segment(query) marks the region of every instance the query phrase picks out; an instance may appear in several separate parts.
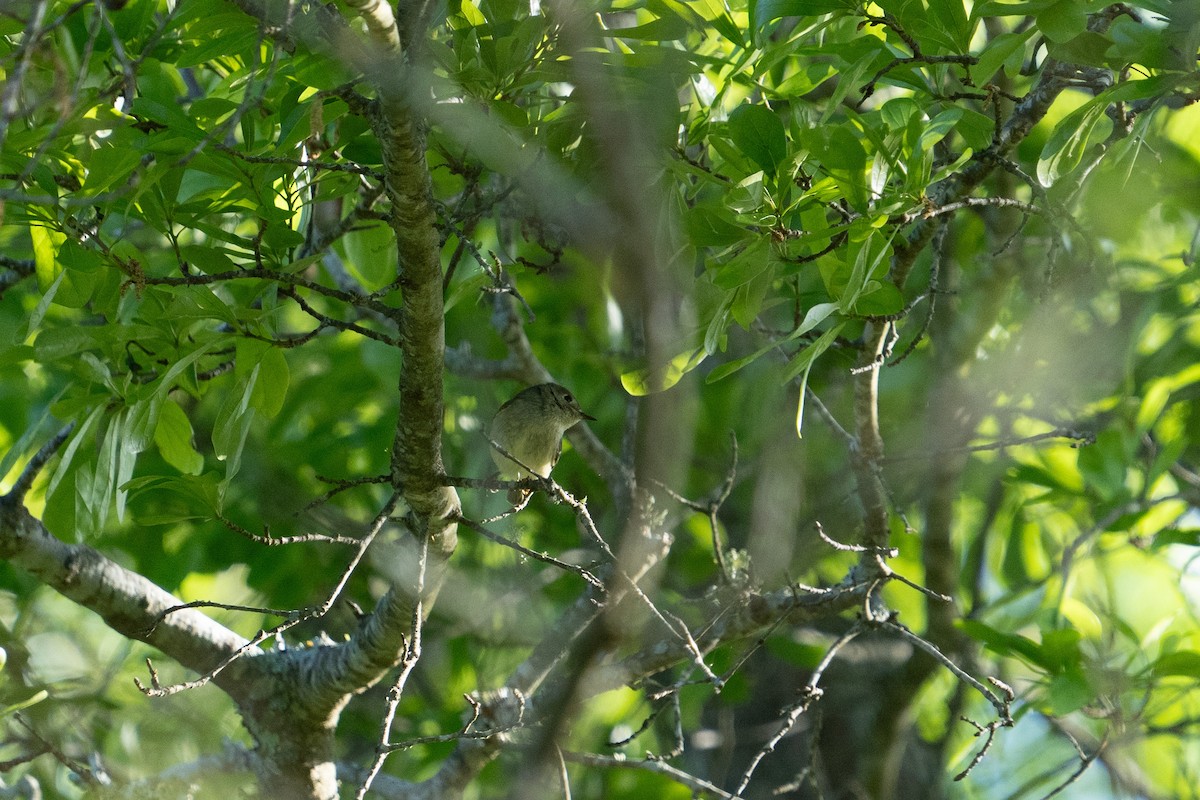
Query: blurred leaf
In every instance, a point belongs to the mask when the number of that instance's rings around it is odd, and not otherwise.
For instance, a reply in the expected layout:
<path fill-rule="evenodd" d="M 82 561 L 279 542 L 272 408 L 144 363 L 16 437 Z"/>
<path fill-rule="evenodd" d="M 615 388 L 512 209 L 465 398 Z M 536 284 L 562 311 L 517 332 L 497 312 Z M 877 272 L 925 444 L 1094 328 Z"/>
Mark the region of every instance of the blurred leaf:
<path fill-rule="evenodd" d="M 702 347 L 682 352 L 660 369 L 640 369 L 622 373 L 621 382 L 626 392 L 634 396 L 642 396 L 666 390 L 675 385 L 686 374 L 697 367 L 706 357 L 705 349 Z"/>
<path fill-rule="evenodd" d="M 1156 548 L 1176 544 L 1192 547 L 1200 547 L 1200 528 L 1188 528 L 1186 529 L 1166 529 L 1161 531 L 1155 536 L 1153 544 Z"/>
<path fill-rule="evenodd" d="M 27 698 L 5 705 L 0 712 L 0 717 L 8 716 L 16 712 L 30 707 L 48 699 L 50 695 L 46 689 L 41 689 L 34 692 Z"/>
<path fill-rule="evenodd" d="M 395 280 L 397 272 L 397 252 L 394 232 L 385 223 L 376 222 L 357 226 L 343 237 L 340 241 L 346 256 L 346 268 L 361 281 L 370 292 L 380 289 Z"/>
<path fill-rule="evenodd" d="M 1077 669 L 1071 669 L 1053 677 L 1045 691 L 1045 700 L 1042 705 L 1049 714 L 1056 716 L 1069 714 L 1086 706 L 1094 700 L 1096 693 L 1083 672 Z"/>
<path fill-rule="evenodd" d="M 47 496 L 53 495 L 66 475 L 74 466 L 74 460 L 82 443 L 89 440 L 93 429 L 97 424 L 106 410 L 102 407 L 95 407 L 88 415 L 81 426 L 79 425 L 59 455 L 59 462 L 49 481 L 46 491 Z"/>
<path fill-rule="evenodd" d="M 276 347 L 271 347 L 264 352 L 259 364 L 259 377 L 255 385 L 251 400 L 253 407 L 266 418 L 273 418 L 280 412 L 286 398 L 291 375 L 283 351 Z"/>
<path fill-rule="evenodd" d="M 1033 666 L 1038 666 L 1049 671 L 1049 666 L 1042 646 L 1027 637 L 1002 631 L 979 621 L 963 619 L 956 622 L 956 626 L 973 639 L 981 643 L 994 652 L 1000 655 L 1014 655 L 1020 657 Z"/>
<path fill-rule="evenodd" d="M 1156 677 L 1180 676 L 1200 680 L 1200 652 L 1189 650 L 1183 650 L 1165 654 L 1156 659 L 1148 668 L 1149 675 Z"/>

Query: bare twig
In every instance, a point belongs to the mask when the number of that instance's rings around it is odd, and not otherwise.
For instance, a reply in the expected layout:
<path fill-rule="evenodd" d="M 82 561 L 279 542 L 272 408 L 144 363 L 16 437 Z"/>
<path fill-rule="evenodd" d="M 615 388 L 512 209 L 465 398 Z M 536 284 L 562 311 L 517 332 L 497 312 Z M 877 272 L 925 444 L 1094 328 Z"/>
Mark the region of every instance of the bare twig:
<path fill-rule="evenodd" d="M 33 737 L 44 752 L 49 753 L 60 763 L 77 776 L 83 784 L 93 787 L 105 785 L 111 782 L 108 776 L 102 772 L 97 772 L 69 756 L 59 747 L 41 735 L 22 714 L 18 713 L 13 714 L 17 722 Z"/>
<path fill-rule="evenodd" d="M 150 685 L 146 687 L 139 678 L 134 679 L 136 685 L 144 694 L 154 697 L 164 697 L 205 685 L 236 661 L 264 642 L 303 622 L 325 616 L 337 601 L 349 580 L 364 556 L 367 549 L 389 518 L 399 499 L 399 495 L 393 494 L 375 519 L 368 533 L 358 543 L 358 548 L 333 589 L 322 604 L 295 612 L 281 623 L 269 629 L 263 630 L 237 648 L 206 673 L 195 679 L 172 685 L 162 685 L 149 659 Z"/>
<path fill-rule="evenodd" d="M 1055 439 L 1066 439 L 1075 442 L 1075 446 L 1084 446 L 1094 443 L 1096 436 L 1094 432 L 1065 428 L 1056 429 L 1035 435 L 976 445 L 971 445 L 920 452 L 908 453 L 885 457 L 886 463 L 934 458 L 949 454 L 993 451 Z"/>
<path fill-rule="evenodd" d="M 806 685 L 799 690 L 800 695 L 797 701 L 790 706 L 778 731 L 762 746 L 751 760 L 743 774 L 734 794 L 739 797 L 743 795 L 760 763 L 779 743 L 795 725 L 799 718 L 824 692 L 819 686 L 823 674 L 841 649 L 865 629 L 860 621 L 844 633 L 832 644 L 818 664 Z"/>
<path fill-rule="evenodd" d="M 660 760 L 654 759 L 629 759 L 616 755 L 606 755 L 591 753 L 576 753 L 564 752 L 563 757 L 568 761 L 588 766 L 613 768 L 638 769 L 666 776 L 700 795 L 706 795 L 728 800 L 737 800 L 738 796 L 727 792 L 713 784 Z"/>
<path fill-rule="evenodd" d="M 528 557 L 578 575 L 594 587 L 602 591 L 604 590 L 604 583 L 585 568 L 562 561 L 548 554 L 530 549 L 513 540 L 491 531 L 483 524 L 460 515 L 454 517 L 457 522 L 497 543 L 510 548 Z"/>
<path fill-rule="evenodd" d="M 296 513 L 298 514 L 310 511 L 327 502 L 335 496 L 345 491 L 364 485 L 390 484 L 392 480 L 390 476 L 384 475 L 379 475 L 353 479 L 347 479 L 333 478 L 317 475 L 316 479 L 333 487 L 306 505 Z"/>
<path fill-rule="evenodd" d="M 396 712 L 408 679 L 420 658 L 424 610 L 426 578 L 428 563 L 429 537 L 422 537 L 416 584 L 416 601 L 413 608 L 411 635 L 406 638 L 399 672 L 388 692 L 386 707 L 375 758 L 355 796 L 357 800 L 363 800 L 391 750 L 389 742 Z"/>
<path fill-rule="evenodd" d="M 993 706 L 999 717 L 998 723 L 1004 727 L 1012 726 L 1010 689 L 1005 685 L 1001 690 L 1005 695 L 1003 699 L 966 672 L 932 643 L 911 631 L 905 626 L 890 619 L 876 620 L 876 624 L 882 628 L 898 634 L 903 638 L 926 652 L 961 681 L 969 685 L 982 695 Z"/>
<path fill-rule="evenodd" d="M 320 542 L 324 543 L 358 545 L 363 541 L 352 536 L 320 534 L 315 533 L 276 537 L 272 536 L 268 527 L 264 527 L 264 533 L 260 535 L 252 532 L 222 515 L 217 515 L 217 519 L 228 529 L 258 544 L 269 546 L 278 546 L 302 543 Z"/>
<path fill-rule="evenodd" d="M 15 502 L 21 502 L 32 486 L 33 482 L 49 460 L 54 456 L 70 436 L 76 424 L 72 421 L 59 430 L 51 439 L 44 443 L 26 465 L 5 498 Z"/>

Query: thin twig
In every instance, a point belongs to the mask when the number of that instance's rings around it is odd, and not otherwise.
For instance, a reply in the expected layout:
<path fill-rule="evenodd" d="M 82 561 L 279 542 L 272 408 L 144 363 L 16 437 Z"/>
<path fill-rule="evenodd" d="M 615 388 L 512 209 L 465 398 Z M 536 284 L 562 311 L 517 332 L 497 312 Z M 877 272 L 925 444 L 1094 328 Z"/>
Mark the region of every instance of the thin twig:
<path fill-rule="evenodd" d="M 1011 700 L 1002 699 L 972 676 L 967 673 L 935 645 L 924 638 L 914 633 L 905 626 L 890 619 L 882 619 L 875 622 L 880 627 L 898 634 L 903 638 L 926 652 L 961 681 L 969 685 L 982 695 L 994 708 L 999 716 L 999 721 L 1002 726 L 1007 727 L 1013 724 L 1011 713 Z"/>
<path fill-rule="evenodd" d="M 316 533 L 274 537 L 270 533 L 269 527 L 264 527 L 263 535 L 255 534 L 242 526 L 223 516 L 218 514 L 217 519 L 228 529 L 256 543 L 268 546 L 279 546 L 300 543 L 316 542 L 337 544 L 358 545 L 362 540 L 351 536 L 320 534 Z"/>
<path fill-rule="evenodd" d="M 104 773 L 98 774 L 87 766 L 70 757 L 59 747 L 41 735 L 26 719 L 24 715 L 18 712 L 13 715 L 16 720 L 40 745 L 48 753 L 78 777 L 82 783 L 88 786 L 97 787 L 111 781 Z"/>
<path fill-rule="evenodd" d="M 138 677 L 134 679 L 135 684 L 146 696 L 163 697 L 205 685 L 248 652 L 275 636 L 308 620 L 324 617 L 337 601 L 349 580 L 364 556 L 369 546 L 389 518 L 399 499 L 399 494 L 393 494 L 375 519 L 369 531 L 358 543 L 358 548 L 347 566 L 343 571 L 336 585 L 322 604 L 295 612 L 281 623 L 267 630 L 263 630 L 237 648 L 206 673 L 193 680 L 165 686 L 160 683 L 151 661 L 147 659 L 150 675 L 150 686 L 145 686 Z"/>
<path fill-rule="evenodd" d="M 946 455 L 954 454 L 993 451 L 1055 439 L 1065 439 L 1074 441 L 1076 446 L 1085 446 L 1095 443 L 1096 437 L 1094 432 L 1075 429 L 1057 428 L 1050 431 L 1020 438 L 1003 440 L 976 445 L 970 445 L 919 452 L 907 453 L 884 457 L 886 463 L 934 458 Z"/>
<path fill-rule="evenodd" d="M 1063 791 L 1078 780 L 1083 774 L 1107 748 L 1111 730 L 1106 730 L 1103 738 L 1091 754 L 1085 754 L 1076 740 L 1068 732 L 1064 731 L 1080 756 L 1080 763 L 1075 772 L 1044 796 L 1040 800 L 1049 800 Z"/>
<path fill-rule="evenodd" d="M 801 715 L 824 693 L 819 687 L 820 680 L 838 652 L 865 629 L 859 621 L 838 638 L 829 648 L 804 687 L 800 689 L 800 698 L 791 705 L 778 731 L 757 752 L 744 772 L 734 794 L 739 797 L 743 795 L 760 763 L 792 729 Z"/>
<path fill-rule="evenodd" d="M 738 800 L 738 796 L 727 792 L 711 783 L 662 761 L 655 759 L 627 759 L 623 757 L 590 753 L 578 753 L 564 752 L 563 757 L 568 761 L 586 766 L 643 770 L 666 776 L 696 793 L 709 795 L 726 800 Z"/>
<path fill-rule="evenodd" d="M 73 420 L 62 428 L 38 450 L 25 466 L 5 498 L 13 502 L 18 502 L 22 501 L 40 472 L 66 441 L 74 430 L 75 424 Z"/>
<path fill-rule="evenodd" d="M 363 485 L 386 484 L 392 484 L 392 476 L 384 475 L 372 476 L 354 479 L 348 479 L 332 478 L 316 475 L 316 479 L 333 487 L 301 508 L 296 514 L 310 511 L 324 504 L 340 493 Z"/>
<path fill-rule="evenodd" d="M 457 522 L 478 533 L 492 541 L 512 549 L 528 557 L 578 575 L 594 587 L 603 592 L 605 588 L 603 582 L 585 568 L 562 561 L 548 554 L 530 549 L 513 540 L 492 531 L 482 524 L 459 514 L 453 516 L 452 520 Z"/>
<path fill-rule="evenodd" d="M 428 565 L 429 537 L 422 537 L 416 585 L 416 600 L 413 611 L 411 634 L 404 642 L 404 651 L 399 672 L 388 692 L 387 704 L 375 758 L 355 796 L 357 800 L 363 800 L 391 751 L 389 744 L 394 719 L 408 679 L 420 658 L 424 610 L 425 585 Z"/>

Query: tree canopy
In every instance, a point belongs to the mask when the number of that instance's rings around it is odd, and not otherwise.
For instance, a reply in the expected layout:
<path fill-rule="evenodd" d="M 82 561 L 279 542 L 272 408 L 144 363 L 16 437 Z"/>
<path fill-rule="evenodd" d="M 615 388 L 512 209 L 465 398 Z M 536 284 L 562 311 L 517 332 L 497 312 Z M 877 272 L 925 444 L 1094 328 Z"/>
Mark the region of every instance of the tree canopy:
<path fill-rule="evenodd" d="M 295 3 L 272 0 L 13 0 L 0 7 L 0 619 L 3 797 L 524 798 L 890 798 L 1196 797 L 1200 764 L 1200 630 L 1195 559 L 1200 540 L 1200 10 L 1193 0 L 976 0 L 545 0 Z M 572 428 L 551 479 L 522 481 L 532 496 L 512 507 L 490 460 L 489 420 L 521 387 L 553 381 L 568 386 L 594 420 Z"/>

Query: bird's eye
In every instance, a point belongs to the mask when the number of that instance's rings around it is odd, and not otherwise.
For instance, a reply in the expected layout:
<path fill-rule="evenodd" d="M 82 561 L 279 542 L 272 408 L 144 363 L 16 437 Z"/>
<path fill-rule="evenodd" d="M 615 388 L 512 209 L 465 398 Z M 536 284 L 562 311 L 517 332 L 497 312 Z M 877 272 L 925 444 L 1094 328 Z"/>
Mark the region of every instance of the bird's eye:
<path fill-rule="evenodd" d="M 564 400 L 569 403 L 574 402 L 574 399 L 570 393 L 569 392 L 564 394 Z"/>

